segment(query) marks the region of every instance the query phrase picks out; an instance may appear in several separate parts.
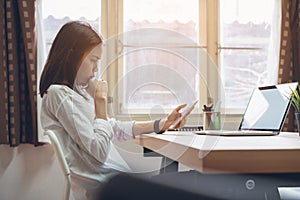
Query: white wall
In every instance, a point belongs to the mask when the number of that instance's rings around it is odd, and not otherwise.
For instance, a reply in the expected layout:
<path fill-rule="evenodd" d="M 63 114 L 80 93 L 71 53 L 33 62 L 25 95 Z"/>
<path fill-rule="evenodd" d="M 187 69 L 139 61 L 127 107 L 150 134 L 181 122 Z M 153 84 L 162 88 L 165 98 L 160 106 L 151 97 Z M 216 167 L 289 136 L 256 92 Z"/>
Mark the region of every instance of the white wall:
<path fill-rule="evenodd" d="M 27 144 L 23 144 L 16 147 L 10 147 L 7 145 L 0 145 L 0 200 L 38 200 L 42 199 L 45 200 L 62 199 L 64 187 L 64 179 L 51 146 L 47 144 L 37 147 Z"/>

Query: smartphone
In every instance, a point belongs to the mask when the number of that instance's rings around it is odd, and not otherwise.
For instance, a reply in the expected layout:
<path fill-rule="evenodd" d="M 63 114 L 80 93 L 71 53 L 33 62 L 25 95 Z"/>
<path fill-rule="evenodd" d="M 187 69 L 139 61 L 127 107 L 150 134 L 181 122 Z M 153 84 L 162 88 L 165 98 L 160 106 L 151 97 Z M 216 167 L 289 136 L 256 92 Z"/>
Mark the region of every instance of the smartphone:
<path fill-rule="evenodd" d="M 192 104 L 183 109 L 182 114 L 181 112 L 181 117 L 179 117 L 174 121 L 170 127 L 172 129 L 178 125 L 181 121 L 187 117 L 189 113 L 193 110 L 195 106 L 198 102 L 200 100 L 195 100 Z"/>

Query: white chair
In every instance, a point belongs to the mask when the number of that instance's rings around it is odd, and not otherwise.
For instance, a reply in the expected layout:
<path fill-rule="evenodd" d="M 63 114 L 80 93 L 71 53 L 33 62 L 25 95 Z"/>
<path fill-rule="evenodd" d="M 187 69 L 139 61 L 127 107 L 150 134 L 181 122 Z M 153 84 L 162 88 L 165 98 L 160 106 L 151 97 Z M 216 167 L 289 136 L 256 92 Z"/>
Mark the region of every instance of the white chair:
<path fill-rule="evenodd" d="M 72 198 L 70 199 L 78 199 L 82 200 L 86 199 L 90 199 L 97 195 L 99 190 L 98 190 L 101 185 L 101 183 L 91 177 L 88 177 L 77 174 L 71 171 L 67 162 L 64 155 L 62 148 L 58 139 L 53 130 L 46 130 L 43 135 L 47 135 L 49 138 L 53 147 L 61 168 L 66 179 L 66 185 L 64 195 L 64 199 L 69 200 L 71 196 Z M 73 196 L 70 195 L 71 191 L 73 192 Z"/>
<path fill-rule="evenodd" d="M 71 185 L 71 181 L 70 170 L 68 165 L 66 161 L 61 147 L 57 137 L 56 136 L 54 132 L 50 130 L 47 130 L 43 133 L 48 136 L 54 149 L 55 153 L 57 157 L 61 168 L 66 179 L 66 183 L 64 197 L 65 200 L 69 200 L 70 194 Z"/>

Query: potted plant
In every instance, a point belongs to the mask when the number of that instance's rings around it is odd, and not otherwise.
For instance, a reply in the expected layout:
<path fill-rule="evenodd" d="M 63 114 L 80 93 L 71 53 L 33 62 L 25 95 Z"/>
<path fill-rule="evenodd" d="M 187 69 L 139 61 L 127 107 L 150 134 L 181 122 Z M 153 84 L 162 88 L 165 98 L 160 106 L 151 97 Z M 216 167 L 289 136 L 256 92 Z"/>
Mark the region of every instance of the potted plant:
<path fill-rule="evenodd" d="M 298 85 L 298 87 L 294 90 L 292 90 L 292 94 L 291 101 L 293 107 L 295 111 L 295 117 L 297 121 L 299 136 L 300 134 L 300 85 Z"/>

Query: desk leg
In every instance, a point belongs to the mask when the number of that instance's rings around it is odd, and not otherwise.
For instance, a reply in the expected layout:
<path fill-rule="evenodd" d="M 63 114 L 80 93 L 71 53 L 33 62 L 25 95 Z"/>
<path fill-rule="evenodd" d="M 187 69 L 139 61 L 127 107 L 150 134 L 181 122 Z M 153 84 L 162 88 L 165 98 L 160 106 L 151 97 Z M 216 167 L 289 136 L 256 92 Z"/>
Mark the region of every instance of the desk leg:
<path fill-rule="evenodd" d="M 277 187 L 273 187 L 266 191 L 265 195 L 265 199 L 267 200 L 269 199 L 276 200 L 280 200 L 280 195 L 278 191 Z"/>
<path fill-rule="evenodd" d="M 144 147 L 143 149 L 144 157 L 162 157 L 160 172 L 160 174 L 162 174 L 172 172 L 178 172 L 178 162 L 173 160 L 158 153 L 154 152 L 153 151 L 149 149 Z"/>
<path fill-rule="evenodd" d="M 161 174 L 173 172 L 178 172 L 178 162 L 171 159 L 167 157 L 163 156 L 162 155 L 162 159 L 160 173 Z"/>

